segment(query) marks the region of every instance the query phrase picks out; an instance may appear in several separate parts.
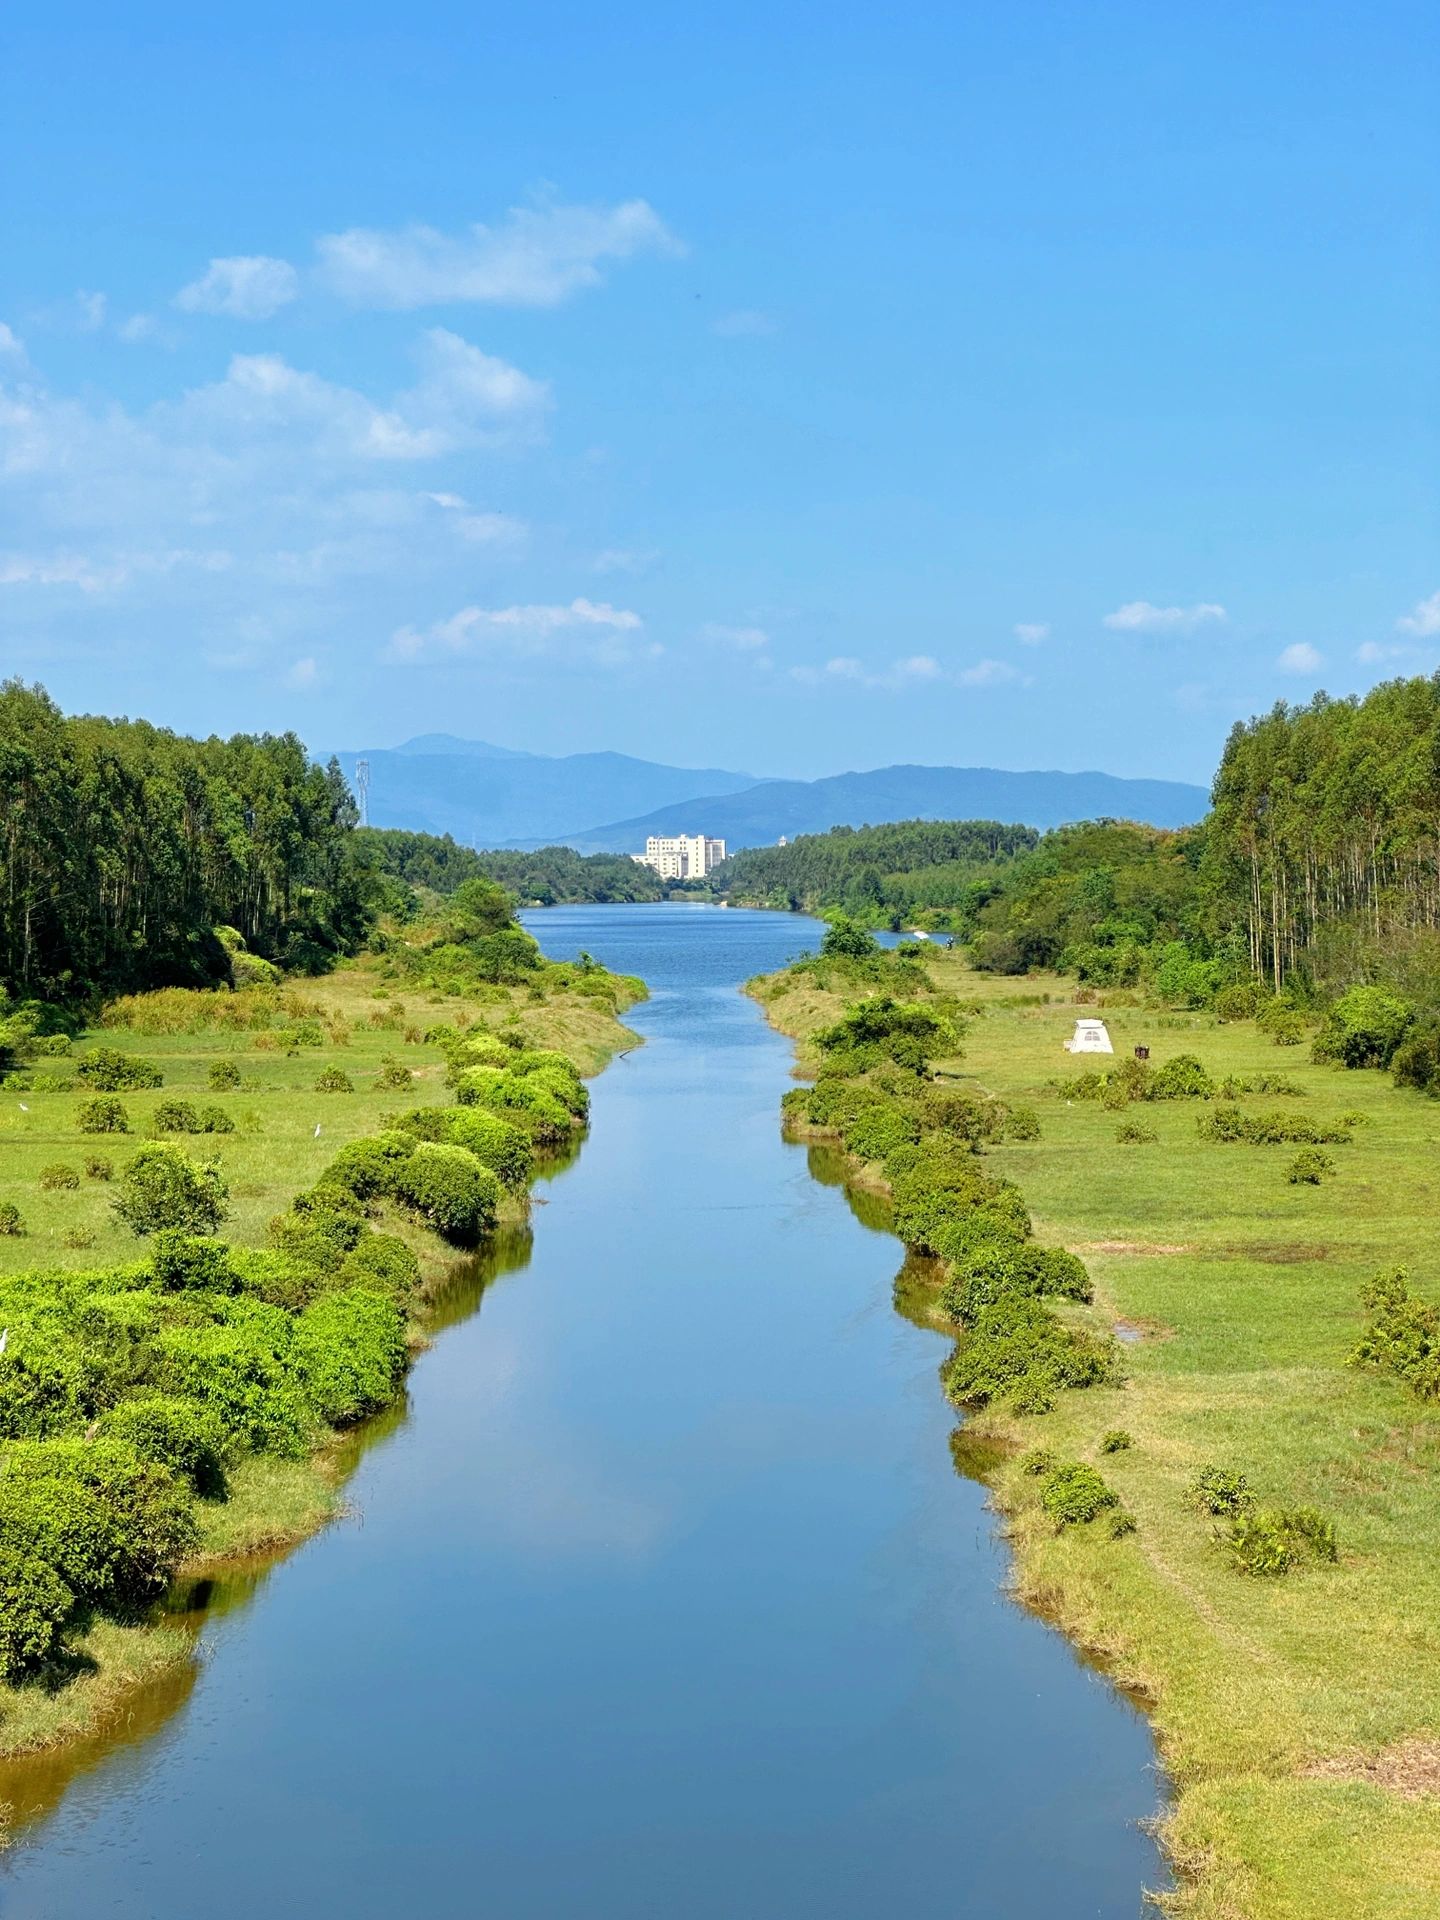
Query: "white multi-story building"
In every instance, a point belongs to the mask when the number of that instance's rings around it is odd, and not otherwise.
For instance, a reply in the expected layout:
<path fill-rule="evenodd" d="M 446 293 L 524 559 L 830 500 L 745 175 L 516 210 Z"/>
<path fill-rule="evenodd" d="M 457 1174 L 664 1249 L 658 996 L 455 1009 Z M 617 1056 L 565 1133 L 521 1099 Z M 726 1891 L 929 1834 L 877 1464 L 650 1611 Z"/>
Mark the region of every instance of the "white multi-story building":
<path fill-rule="evenodd" d="M 653 868 L 664 878 L 681 880 L 702 878 L 726 857 L 725 840 L 700 834 L 682 836 L 648 836 L 644 854 L 631 856 L 637 861 Z"/>

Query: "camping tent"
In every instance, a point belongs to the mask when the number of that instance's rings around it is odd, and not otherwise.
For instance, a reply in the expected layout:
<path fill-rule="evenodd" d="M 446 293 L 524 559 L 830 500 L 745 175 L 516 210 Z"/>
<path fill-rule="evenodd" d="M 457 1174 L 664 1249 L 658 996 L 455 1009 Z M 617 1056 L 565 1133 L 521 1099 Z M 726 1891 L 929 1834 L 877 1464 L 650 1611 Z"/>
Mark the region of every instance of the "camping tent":
<path fill-rule="evenodd" d="M 1105 1023 L 1098 1019 L 1077 1019 L 1073 1037 L 1063 1043 L 1067 1050 L 1073 1053 L 1096 1053 L 1111 1054 L 1114 1050 Z"/>

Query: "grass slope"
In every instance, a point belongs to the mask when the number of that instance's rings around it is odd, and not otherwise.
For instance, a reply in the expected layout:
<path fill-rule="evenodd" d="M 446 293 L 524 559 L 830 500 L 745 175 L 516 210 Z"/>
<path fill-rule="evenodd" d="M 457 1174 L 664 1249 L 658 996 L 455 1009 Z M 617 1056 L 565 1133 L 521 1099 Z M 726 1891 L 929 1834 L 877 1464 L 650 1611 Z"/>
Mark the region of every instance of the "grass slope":
<path fill-rule="evenodd" d="M 1173 1906 L 1198 1920 L 1431 1920 L 1440 1909 L 1440 1418 L 1396 1383 L 1345 1366 L 1361 1325 L 1360 1286 L 1375 1270 L 1404 1263 L 1422 1294 L 1440 1299 L 1440 1105 L 1392 1089 L 1385 1075 L 1310 1065 L 1306 1048 L 1276 1048 L 1251 1025 L 1105 1006 L 1119 1060 L 1145 1042 L 1156 1066 L 1179 1051 L 1197 1053 L 1214 1075 L 1280 1073 L 1304 1085 L 1305 1099 L 1246 1098 L 1246 1109 L 1285 1107 L 1318 1119 L 1360 1112 L 1353 1145 L 1332 1148 L 1338 1176 L 1320 1187 L 1286 1183 L 1294 1147 L 1205 1144 L 1196 1132 L 1203 1101 L 1152 1102 L 1119 1113 L 1054 1095 L 1046 1083 L 1094 1064 L 1061 1051 L 1076 1014 L 1067 982 L 982 979 L 953 956 L 928 958 L 937 988 L 984 1002 L 954 1069 L 1002 1099 L 1033 1105 L 1043 1122 L 1040 1141 L 990 1148 L 984 1166 L 1019 1183 L 1041 1240 L 1079 1252 L 1094 1277 L 1096 1303 L 1066 1316 L 1128 1333 L 1123 1385 L 1063 1394 L 1051 1415 L 1024 1418 L 993 1409 L 966 1420 L 967 1437 L 1004 1441 L 990 1479 L 1014 1540 L 1018 1592 L 1087 1646 L 1103 1651 L 1118 1679 L 1146 1695 L 1176 1794 L 1165 1837 L 1183 1880 Z M 1314 1504 L 1338 1523 L 1341 1561 L 1265 1581 L 1233 1572 L 1186 1487 L 1208 1462 L 1243 1470 L 1263 1502 Z M 1054 1531 L 1016 1454 L 1035 1444 L 1098 1465 L 1138 1520 L 1138 1533 L 1119 1542 L 1083 1526 Z M 779 975 L 753 986 L 774 1024 L 799 1039 L 802 1064 L 815 1065 L 806 1037 L 841 1011 L 840 998 Z M 1159 1135 L 1154 1145 L 1120 1146 L 1115 1131 L 1130 1116 Z M 1101 1458 L 1100 1436 L 1123 1426 L 1134 1446 Z M 934 1287 L 921 1290 L 917 1310 L 945 1330 Z"/>

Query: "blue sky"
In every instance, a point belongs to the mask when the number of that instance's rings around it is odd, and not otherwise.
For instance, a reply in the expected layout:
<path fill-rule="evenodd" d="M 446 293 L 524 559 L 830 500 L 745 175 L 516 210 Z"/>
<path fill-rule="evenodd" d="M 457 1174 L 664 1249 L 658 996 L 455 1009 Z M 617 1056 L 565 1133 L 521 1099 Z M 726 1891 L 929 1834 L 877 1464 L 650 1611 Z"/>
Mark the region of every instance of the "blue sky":
<path fill-rule="evenodd" d="M 1377 4 L 753 6 L 86 7 L 13 11 L 0 56 L 7 189 L 0 207 L 0 665 L 46 684 L 67 708 L 138 713 L 189 730 L 295 726 L 315 745 L 385 745 L 437 729 L 552 753 L 607 746 L 660 759 L 804 776 L 901 760 L 1208 777 L 1232 719 L 1324 687 L 1337 694 L 1440 664 L 1440 18 L 1429 4 Z"/>

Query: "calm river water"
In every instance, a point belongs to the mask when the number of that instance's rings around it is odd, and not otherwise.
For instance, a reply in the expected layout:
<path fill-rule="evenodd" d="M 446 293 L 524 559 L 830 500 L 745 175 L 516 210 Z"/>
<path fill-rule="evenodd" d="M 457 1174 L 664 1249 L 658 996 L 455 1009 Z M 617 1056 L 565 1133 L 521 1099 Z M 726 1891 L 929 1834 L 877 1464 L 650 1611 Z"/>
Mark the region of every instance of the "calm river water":
<path fill-rule="evenodd" d="M 1002 1597 L 1006 1563 L 979 1486 L 955 1474 L 937 1369 L 945 1348 L 891 1309 L 898 1243 L 863 1225 L 778 1132 L 791 1051 L 735 986 L 813 945 L 820 929 L 792 916 L 663 906 L 559 909 L 529 917 L 546 950 L 645 974 L 654 997 L 631 1017 L 649 1043 L 594 1082 L 593 1131 L 576 1163 L 544 1188 L 529 1261 L 456 1299 L 457 1320 L 414 1370 L 408 1417 L 371 1438 L 350 1488 L 357 1515 L 226 1594 L 203 1620 L 200 1669 L 138 1707 L 128 1742 L 111 1741 L 47 1784 L 56 1809 L 29 1829 L 0 1872 L 3 1920 L 307 1917 L 311 1920 L 643 1920 L 872 1920 L 897 1913 L 983 1920 L 1134 1920 L 1163 1869 L 1136 1822 L 1157 1808 L 1159 1785 L 1145 1723 L 1062 1639 Z"/>

